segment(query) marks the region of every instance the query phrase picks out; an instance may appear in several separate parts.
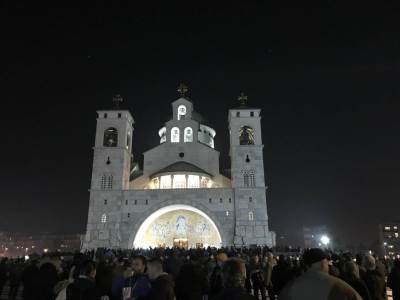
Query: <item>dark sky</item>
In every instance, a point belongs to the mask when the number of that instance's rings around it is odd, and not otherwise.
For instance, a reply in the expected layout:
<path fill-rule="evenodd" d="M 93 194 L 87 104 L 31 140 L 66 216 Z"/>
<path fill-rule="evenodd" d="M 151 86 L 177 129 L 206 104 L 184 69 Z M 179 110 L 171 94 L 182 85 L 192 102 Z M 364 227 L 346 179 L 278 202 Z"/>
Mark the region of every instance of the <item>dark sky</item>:
<path fill-rule="evenodd" d="M 143 151 L 156 146 L 159 141 L 157 131 L 170 116 L 170 103 L 177 98 L 176 87 L 182 81 L 188 85 L 196 110 L 208 118 L 216 130 L 216 149 L 221 151 L 221 165 L 226 168 L 228 160 L 227 109 L 237 105 L 236 97 L 242 91 L 249 95 L 249 104 L 262 108 L 263 141 L 265 146 L 265 167 L 268 185 L 268 205 L 271 228 L 292 244 L 300 243 L 300 228 L 305 224 L 327 224 L 343 242 L 351 244 L 365 243 L 377 239 L 377 224 L 381 221 L 399 219 L 400 181 L 400 83 L 400 15 L 398 7 L 387 1 L 377 1 L 374 6 L 347 1 L 302 2 L 293 7 L 286 2 L 271 4 L 265 1 L 199 1 L 199 7 L 190 7 L 190 1 L 175 4 L 150 2 L 147 7 L 134 4 L 96 1 L 78 6 L 56 4 L 39 6 L 18 1 L 4 1 L 0 9 L 1 28 L 0 87 L 2 136 L 0 180 L 1 184 L 0 230 L 31 232 L 39 231 L 78 232 L 85 231 L 96 117 L 96 110 L 110 108 L 112 96 L 119 92 L 125 100 L 123 106 L 131 111 L 136 121 L 133 143 L 135 158 L 141 161 Z"/>

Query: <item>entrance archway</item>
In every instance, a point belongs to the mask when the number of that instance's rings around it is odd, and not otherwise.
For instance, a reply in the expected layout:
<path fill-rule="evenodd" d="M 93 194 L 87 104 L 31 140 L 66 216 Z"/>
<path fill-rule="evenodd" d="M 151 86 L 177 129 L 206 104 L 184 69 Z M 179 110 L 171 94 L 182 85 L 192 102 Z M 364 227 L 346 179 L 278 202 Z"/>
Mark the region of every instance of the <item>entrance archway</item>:
<path fill-rule="evenodd" d="M 161 208 L 154 212 L 148 217 L 144 221 L 140 226 L 133 241 L 133 247 L 137 248 L 160 247 L 170 247 L 175 246 L 187 248 L 206 247 L 210 246 L 219 247 L 222 245 L 222 239 L 219 231 L 213 220 L 204 212 L 190 205 L 177 204 L 171 205 Z"/>

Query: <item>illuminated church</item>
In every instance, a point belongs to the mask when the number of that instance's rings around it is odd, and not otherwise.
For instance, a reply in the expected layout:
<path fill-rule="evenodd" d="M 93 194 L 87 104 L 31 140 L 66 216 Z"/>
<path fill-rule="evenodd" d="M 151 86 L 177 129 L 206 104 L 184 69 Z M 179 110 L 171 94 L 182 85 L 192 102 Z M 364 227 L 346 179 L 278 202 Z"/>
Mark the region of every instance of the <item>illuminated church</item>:
<path fill-rule="evenodd" d="M 219 153 L 214 147 L 216 132 L 194 109 L 192 100 L 185 96 L 187 88 L 183 84 L 178 89 L 181 97 L 171 103 L 172 117 L 159 130 L 160 144 L 144 152 L 143 170 L 139 169 L 138 164 L 133 161 L 132 151 L 134 119 L 129 111 L 117 109 L 102 111 L 98 111 L 87 227 L 86 235 L 83 241 L 83 250 L 101 247 L 114 248 L 181 247 L 187 248 L 212 246 L 275 245 L 275 234 L 269 230 L 266 200 L 266 186 L 264 177 L 263 146 L 261 138 L 260 109 L 246 107 L 247 98 L 242 94 L 239 98 L 241 104 L 238 108 L 230 109 L 228 115 L 230 138 L 230 154 L 231 165 L 229 177 L 221 174 L 219 164 Z"/>

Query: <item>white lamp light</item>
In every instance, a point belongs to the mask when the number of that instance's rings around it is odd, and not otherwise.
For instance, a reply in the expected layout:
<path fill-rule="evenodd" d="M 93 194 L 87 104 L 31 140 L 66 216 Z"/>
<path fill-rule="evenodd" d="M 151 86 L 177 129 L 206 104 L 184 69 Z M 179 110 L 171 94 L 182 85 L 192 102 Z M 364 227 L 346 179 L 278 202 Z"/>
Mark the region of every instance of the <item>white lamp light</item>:
<path fill-rule="evenodd" d="M 324 235 L 322 235 L 320 239 L 321 243 L 325 246 L 327 246 L 330 242 L 330 238 L 328 236 Z"/>

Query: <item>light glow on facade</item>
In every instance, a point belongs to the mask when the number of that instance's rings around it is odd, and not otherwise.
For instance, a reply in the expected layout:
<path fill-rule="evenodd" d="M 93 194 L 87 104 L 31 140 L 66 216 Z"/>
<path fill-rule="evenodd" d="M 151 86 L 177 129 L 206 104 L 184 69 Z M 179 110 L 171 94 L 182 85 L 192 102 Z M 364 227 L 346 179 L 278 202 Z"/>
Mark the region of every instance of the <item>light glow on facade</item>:
<path fill-rule="evenodd" d="M 180 137 L 180 131 L 178 127 L 173 127 L 171 130 L 171 143 L 179 143 Z"/>
<path fill-rule="evenodd" d="M 162 189 L 170 189 L 171 187 L 171 176 L 169 175 L 163 175 L 165 176 L 161 176 L 160 187 Z"/>
<path fill-rule="evenodd" d="M 199 188 L 200 186 L 200 177 L 197 175 L 188 175 L 188 179 L 187 186 L 189 188 Z"/>
<path fill-rule="evenodd" d="M 182 188 L 186 188 L 186 175 L 172 175 L 173 179 L 173 188 L 175 189 Z"/>
<path fill-rule="evenodd" d="M 193 131 L 191 127 L 186 127 L 184 131 L 184 140 L 185 144 L 187 142 L 193 142 Z"/>
<path fill-rule="evenodd" d="M 210 188 L 213 186 L 213 182 L 210 177 L 191 174 L 172 174 L 170 175 L 163 175 L 152 178 L 149 183 L 148 188 L 151 189 L 175 189 L 196 188 Z"/>

